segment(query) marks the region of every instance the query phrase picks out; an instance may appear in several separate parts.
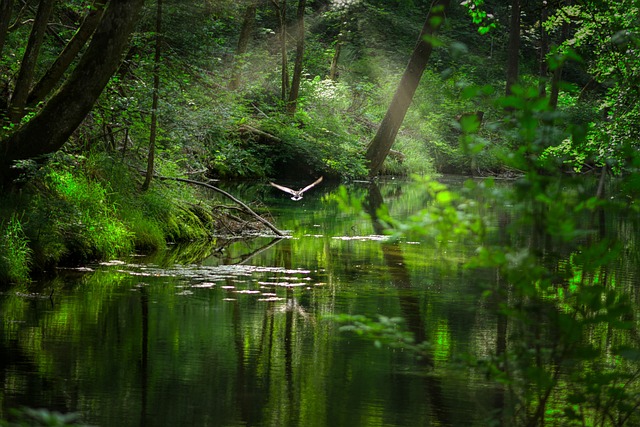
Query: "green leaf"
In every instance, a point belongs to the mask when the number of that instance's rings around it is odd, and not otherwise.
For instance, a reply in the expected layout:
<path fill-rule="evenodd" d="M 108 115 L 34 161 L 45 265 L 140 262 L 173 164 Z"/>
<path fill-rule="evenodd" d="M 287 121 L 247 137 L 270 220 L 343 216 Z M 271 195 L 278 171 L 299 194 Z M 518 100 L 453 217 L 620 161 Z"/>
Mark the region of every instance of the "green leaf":
<path fill-rule="evenodd" d="M 456 57 L 460 57 L 469 53 L 469 50 L 467 45 L 463 43 L 454 41 L 454 42 L 450 43 L 449 48 L 452 55 L 452 56 Z"/>
<path fill-rule="evenodd" d="M 511 108 L 519 110 L 523 110 L 525 106 L 525 100 L 520 97 L 516 96 L 507 96 L 500 98 L 497 102 L 498 106 L 505 108 Z"/>
<path fill-rule="evenodd" d="M 424 41 L 429 44 L 433 47 L 440 47 L 444 45 L 443 41 L 434 36 L 426 35 L 424 35 L 423 38 Z"/>
<path fill-rule="evenodd" d="M 449 204 L 453 199 L 452 193 L 448 191 L 442 191 L 438 193 L 437 194 L 436 199 L 438 203 L 443 204 Z"/>
<path fill-rule="evenodd" d="M 480 129 L 481 123 L 477 116 L 475 114 L 471 115 L 463 115 L 460 119 L 460 125 L 463 132 L 468 133 L 475 133 Z"/>

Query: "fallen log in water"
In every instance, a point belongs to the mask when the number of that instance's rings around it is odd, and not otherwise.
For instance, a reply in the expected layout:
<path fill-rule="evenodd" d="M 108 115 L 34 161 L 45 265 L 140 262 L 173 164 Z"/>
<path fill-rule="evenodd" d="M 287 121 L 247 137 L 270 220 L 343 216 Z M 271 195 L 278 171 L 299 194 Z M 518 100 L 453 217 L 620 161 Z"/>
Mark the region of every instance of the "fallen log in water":
<path fill-rule="evenodd" d="M 159 175 L 154 175 L 155 178 L 162 180 L 172 180 L 205 187 L 223 195 L 237 204 L 247 213 L 254 217 L 258 221 L 274 232 L 277 236 L 285 236 L 285 234 L 272 224 L 252 210 L 250 207 L 229 193 L 219 188 L 207 183 L 183 178 L 161 176 Z"/>

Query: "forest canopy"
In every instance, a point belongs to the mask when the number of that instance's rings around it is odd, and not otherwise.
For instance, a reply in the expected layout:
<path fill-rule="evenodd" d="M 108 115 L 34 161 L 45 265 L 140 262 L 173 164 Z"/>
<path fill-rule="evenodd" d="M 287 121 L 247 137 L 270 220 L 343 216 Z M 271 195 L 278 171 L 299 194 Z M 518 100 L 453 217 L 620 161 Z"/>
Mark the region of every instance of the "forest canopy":
<path fill-rule="evenodd" d="M 584 133 L 548 150 L 561 158 L 569 170 L 583 171 L 607 164 L 622 172 L 628 150 L 636 150 L 637 141 L 638 39 L 637 3 L 629 1 L 452 2 L 442 16 L 447 19 L 437 35 L 419 39 L 421 25 L 433 5 L 427 1 L 252 1 L 146 2 L 141 14 L 142 2 L 96 1 L 64 2 L 47 1 L 3 2 L 0 19 L 2 99 L 0 113 L 2 118 L 3 174 L 11 181 L 14 162 L 37 159 L 60 150 L 79 153 L 91 150 L 147 147 L 152 112 L 158 112 L 157 146 L 162 149 L 158 162 L 171 161 L 171 152 L 189 152 L 198 168 L 215 177 L 264 177 L 288 173 L 307 176 L 321 173 L 344 178 L 365 176 L 369 158 L 362 155 L 380 124 L 392 92 L 404 83 L 398 81 L 416 41 L 435 46 L 434 56 L 426 61 L 425 69 L 398 138 L 385 142 L 393 147 L 381 173 L 405 174 L 430 170 L 492 175 L 511 171 L 503 153 L 517 148 L 502 124 L 510 118 L 496 100 L 513 85 L 536 88 L 563 121 L 582 128 Z M 479 135 L 485 144 L 469 152 L 458 140 L 456 119 L 474 111 L 483 111 Z M 151 107 L 153 94 L 158 94 L 158 108 Z"/>

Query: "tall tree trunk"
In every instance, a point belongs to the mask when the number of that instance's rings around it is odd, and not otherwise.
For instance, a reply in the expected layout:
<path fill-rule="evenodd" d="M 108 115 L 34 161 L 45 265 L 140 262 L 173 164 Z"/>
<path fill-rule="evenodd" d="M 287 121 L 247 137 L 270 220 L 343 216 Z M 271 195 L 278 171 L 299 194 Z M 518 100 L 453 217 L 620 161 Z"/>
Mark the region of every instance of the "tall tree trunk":
<path fill-rule="evenodd" d="M 153 73 L 154 77 L 150 132 L 148 159 L 145 180 L 142 186 L 142 190 L 145 191 L 149 188 L 154 172 L 155 145 L 157 130 L 157 113 L 159 97 L 160 75 L 161 46 L 162 14 L 162 0 L 157 0 L 156 27 L 155 42 L 154 65 Z"/>
<path fill-rule="evenodd" d="M 337 80 L 338 68 L 338 64 L 341 52 L 341 48 L 344 42 L 346 29 L 344 25 L 343 25 L 340 32 L 337 37 L 335 44 L 334 53 L 330 66 L 329 79 L 333 81 Z"/>
<path fill-rule="evenodd" d="M 38 82 L 29 94 L 27 101 L 27 106 L 33 106 L 44 99 L 56 86 L 60 81 L 67 70 L 82 48 L 87 42 L 97 27 L 103 14 L 107 0 L 96 0 L 93 4 L 79 28 L 52 65 Z"/>
<path fill-rule="evenodd" d="M 554 110 L 557 106 L 559 94 L 559 90 L 563 66 L 561 61 L 553 71 L 552 79 L 551 84 L 551 91 L 549 97 L 549 104 Z M 562 25 L 560 41 L 559 45 L 563 43 L 569 38 L 570 23 L 568 19 L 565 19 Z M 567 0 L 566 6 L 572 6 L 572 0 Z"/>
<path fill-rule="evenodd" d="M 287 5 L 286 0 L 282 0 L 281 25 L 281 77 L 282 83 L 281 96 L 283 101 L 286 101 L 289 88 L 289 75 L 288 68 L 287 45 L 286 41 L 287 37 L 286 9 Z"/>
<path fill-rule="evenodd" d="M 511 13 L 509 37 L 508 46 L 507 57 L 506 90 L 505 88 L 506 95 L 511 95 L 511 87 L 518 81 L 519 73 L 519 59 L 520 37 L 520 0 L 511 0 Z"/>
<path fill-rule="evenodd" d="M 277 0 L 270 0 L 276 9 L 280 27 L 280 39 L 281 61 L 281 100 L 286 102 L 289 89 L 289 83 L 288 66 L 287 55 L 286 38 L 287 34 L 286 21 L 286 0 L 279 1 Z"/>
<path fill-rule="evenodd" d="M 0 56 L 2 53 L 12 13 L 13 4 L 13 0 L 1 0 L 0 3 Z"/>
<path fill-rule="evenodd" d="M 445 12 L 451 0 L 435 0 L 430 10 L 410 59 L 389 107 L 374 137 L 368 146 L 365 157 L 368 163 L 370 177 L 375 176 L 379 171 L 394 142 L 427 64 L 429 58 L 433 49 L 433 45 L 428 39 L 433 37 L 445 18 Z"/>
<path fill-rule="evenodd" d="M 229 82 L 229 89 L 234 90 L 238 88 L 240 84 L 241 74 L 241 60 L 244 54 L 246 53 L 250 39 L 254 29 L 255 23 L 255 19 L 257 8 L 257 1 L 252 0 L 250 4 L 246 7 L 244 15 L 235 55 L 231 78 Z"/>
<path fill-rule="evenodd" d="M 297 28 L 296 57 L 295 61 L 290 93 L 289 94 L 289 101 L 287 105 L 287 110 L 288 114 L 293 115 L 296 111 L 300 85 L 302 76 L 305 38 L 305 31 L 304 20 L 306 4 L 306 0 L 299 0 L 296 19 L 297 19 L 296 28 Z"/>
<path fill-rule="evenodd" d="M 546 57 L 549 50 L 549 39 L 547 30 L 544 27 L 544 23 L 547 21 L 549 8 L 547 1 L 543 1 L 540 20 L 540 42 L 539 77 L 539 93 L 541 97 L 546 96 L 546 89 L 548 69 L 548 65 Z"/>
<path fill-rule="evenodd" d="M 69 78 L 57 93 L 52 97 L 38 114 L 12 134 L 0 142 L 0 184 L 7 184 L 16 172 L 11 166 L 15 161 L 36 158 L 43 155 L 53 153 L 59 150 L 87 115 L 121 62 L 122 55 L 128 44 L 129 37 L 137 22 L 144 0 L 111 0 L 97 29 L 85 53 Z"/>
<path fill-rule="evenodd" d="M 10 120 L 14 123 L 19 123 L 25 113 L 24 111 L 26 104 L 27 98 L 33 79 L 39 51 L 42 45 L 49 18 L 53 9 L 55 0 L 42 0 L 39 5 L 21 65 L 9 108 L 9 114 Z"/>

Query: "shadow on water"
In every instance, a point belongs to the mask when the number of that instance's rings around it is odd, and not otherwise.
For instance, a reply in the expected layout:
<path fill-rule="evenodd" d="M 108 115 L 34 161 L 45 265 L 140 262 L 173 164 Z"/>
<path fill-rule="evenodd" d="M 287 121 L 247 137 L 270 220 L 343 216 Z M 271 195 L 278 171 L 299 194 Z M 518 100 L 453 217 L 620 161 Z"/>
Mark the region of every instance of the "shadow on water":
<path fill-rule="evenodd" d="M 158 251 L 152 254 L 140 256 L 138 261 L 142 263 L 151 263 L 160 266 L 185 265 L 190 265 L 199 263 L 205 259 L 217 259 L 219 263 L 228 265 L 249 263 L 253 257 L 269 249 L 284 238 L 278 237 L 263 237 L 251 236 L 243 238 L 235 238 L 217 237 L 210 241 L 195 242 L 176 244 L 165 250 Z M 229 246 L 244 246 L 245 250 L 229 250 Z"/>
<path fill-rule="evenodd" d="M 398 291 L 398 297 L 402 316 L 405 320 L 408 329 L 412 334 L 416 343 L 422 343 L 430 341 L 423 323 L 425 317 L 421 311 L 421 301 L 414 293 L 406 292 L 412 289 L 411 277 L 406 265 L 402 249 L 398 242 L 381 242 L 381 247 L 385 263 L 389 271 L 393 285 Z M 451 426 L 452 422 L 445 400 L 441 384 L 441 379 L 434 375 L 423 375 L 423 382 L 426 394 L 439 425 Z M 379 219 L 377 213 L 384 203 L 383 197 L 377 184 L 373 181 L 369 187 L 367 202 L 364 206 L 371 219 L 376 234 L 383 235 L 385 231 L 385 227 Z M 426 354 L 418 359 L 419 365 L 426 369 L 435 367 L 432 354 Z"/>
<path fill-rule="evenodd" d="M 149 388 L 149 354 L 148 350 L 149 334 L 149 296 L 146 288 L 140 288 L 141 334 L 141 362 L 140 360 L 141 394 L 140 426 L 147 426 L 147 411 Z"/>

